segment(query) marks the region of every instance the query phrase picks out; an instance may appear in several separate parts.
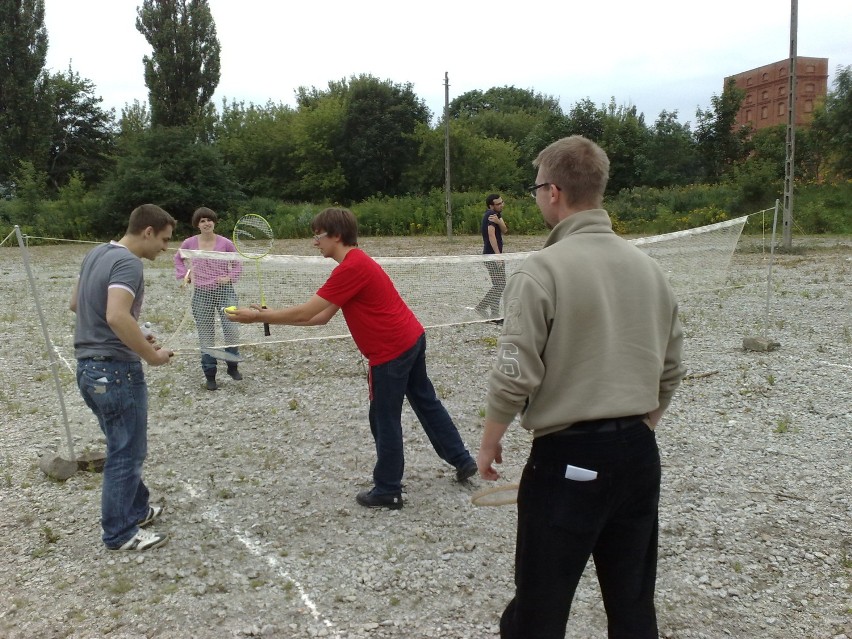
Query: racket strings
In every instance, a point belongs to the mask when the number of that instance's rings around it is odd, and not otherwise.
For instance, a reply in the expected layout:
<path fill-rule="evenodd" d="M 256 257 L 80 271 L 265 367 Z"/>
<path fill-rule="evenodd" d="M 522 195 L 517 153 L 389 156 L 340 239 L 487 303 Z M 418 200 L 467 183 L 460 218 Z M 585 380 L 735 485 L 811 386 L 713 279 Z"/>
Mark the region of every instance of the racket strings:
<path fill-rule="evenodd" d="M 268 222 L 260 216 L 249 214 L 240 218 L 234 227 L 233 240 L 238 252 L 247 257 L 257 258 L 265 256 L 271 250 L 274 240 L 274 234 Z"/>

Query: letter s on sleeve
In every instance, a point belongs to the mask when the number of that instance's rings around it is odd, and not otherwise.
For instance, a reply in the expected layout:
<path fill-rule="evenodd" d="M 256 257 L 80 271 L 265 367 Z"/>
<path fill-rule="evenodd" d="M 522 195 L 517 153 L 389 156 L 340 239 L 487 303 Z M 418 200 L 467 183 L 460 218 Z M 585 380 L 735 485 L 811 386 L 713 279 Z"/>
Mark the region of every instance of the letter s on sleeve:
<path fill-rule="evenodd" d="M 497 368 L 506 376 L 512 378 L 518 378 L 520 375 L 520 366 L 516 356 L 519 351 L 516 345 L 509 343 L 503 343 L 500 347 L 497 358 Z"/>

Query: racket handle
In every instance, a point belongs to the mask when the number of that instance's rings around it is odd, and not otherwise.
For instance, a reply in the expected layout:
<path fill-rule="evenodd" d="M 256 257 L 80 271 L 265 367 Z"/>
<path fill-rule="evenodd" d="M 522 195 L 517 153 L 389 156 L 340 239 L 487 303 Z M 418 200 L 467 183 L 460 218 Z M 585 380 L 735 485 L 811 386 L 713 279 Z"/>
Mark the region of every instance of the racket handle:
<path fill-rule="evenodd" d="M 266 336 L 270 336 L 271 334 L 270 330 L 270 326 L 268 323 L 264 323 L 264 335 Z M 262 310 L 267 308 L 266 304 L 261 306 Z"/>

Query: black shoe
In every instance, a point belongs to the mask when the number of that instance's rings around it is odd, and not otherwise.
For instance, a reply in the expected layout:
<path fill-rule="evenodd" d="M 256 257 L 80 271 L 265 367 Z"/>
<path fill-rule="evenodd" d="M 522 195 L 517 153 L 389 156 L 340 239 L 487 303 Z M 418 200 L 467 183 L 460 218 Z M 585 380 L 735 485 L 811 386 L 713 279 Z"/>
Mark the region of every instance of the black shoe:
<path fill-rule="evenodd" d="M 206 389 L 212 391 L 218 390 L 218 386 L 216 380 L 212 377 L 208 377 L 206 380 Z"/>
<path fill-rule="evenodd" d="M 237 381 L 239 381 L 243 379 L 242 375 L 236 367 L 232 368 L 228 368 L 227 373 L 231 378 Z"/>
<path fill-rule="evenodd" d="M 477 463 L 472 460 L 461 467 L 457 469 L 456 474 L 456 478 L 458 482 L 462 482 L 466 481 L 476 475 L 478 471 Z"/>
<path fill-rule="evenodd" d="M 356 501 L 362 506 L 370 508 L 387 508 L 393 510 L 402 509 L 403 503 L 401 493 L 383 494 L 376 495 L 372 490 L 359 492 L 356 496 Z"/>

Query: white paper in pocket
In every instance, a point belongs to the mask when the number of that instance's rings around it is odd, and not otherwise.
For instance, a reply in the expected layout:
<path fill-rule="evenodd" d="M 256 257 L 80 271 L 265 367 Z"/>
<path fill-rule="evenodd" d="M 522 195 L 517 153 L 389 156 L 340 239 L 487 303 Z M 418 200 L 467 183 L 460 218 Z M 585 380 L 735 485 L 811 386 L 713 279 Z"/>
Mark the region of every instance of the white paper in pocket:
<path fill-rule="evenodd" d="M 591 481 L 597 479 L 597 472 L 592 470 L 587 469 L 570 465 L 566 465 L 565 478 L 577 481 Z"/>

